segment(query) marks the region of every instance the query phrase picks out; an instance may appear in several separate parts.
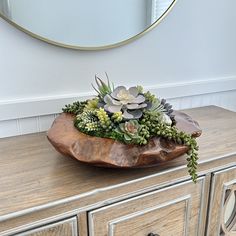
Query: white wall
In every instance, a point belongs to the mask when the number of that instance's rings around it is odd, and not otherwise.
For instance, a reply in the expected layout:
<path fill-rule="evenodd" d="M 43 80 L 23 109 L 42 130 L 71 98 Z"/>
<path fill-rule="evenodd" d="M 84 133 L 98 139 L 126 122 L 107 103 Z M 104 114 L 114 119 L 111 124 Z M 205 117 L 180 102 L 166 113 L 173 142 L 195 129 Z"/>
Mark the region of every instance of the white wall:
<path fill-rule="evenodd" d="M 44 130 L 49 126 L 54 113 L 58 113 L 62 105 L 78 96 L 89 95 L 92 91 L 90 86 L 95 73 L 102 74 L 106 70 L 115 83 L 128 85 L 141 84 L 152 88 L 156 92 L 171 99 L 177 108 L 183 108 L 214 104 L 218 104 L 236 111 L 236 32 L 235 28 L 236 16 L 236 0 L 230 0 L 225 1 L 205 0 L 192 1 L 186 0 L 179 0 L 172 11 L 159 26 L 140 39 L 123 47 L 104 51 L 90 52 L 69 50 L 52 46 L 32 38 L 12 27 L 4 21 L 0 19 L 0 121 L 0 136 L 4 136 Z M 32 124 L 26 119 L 19 119 L 31 116 Z"/>

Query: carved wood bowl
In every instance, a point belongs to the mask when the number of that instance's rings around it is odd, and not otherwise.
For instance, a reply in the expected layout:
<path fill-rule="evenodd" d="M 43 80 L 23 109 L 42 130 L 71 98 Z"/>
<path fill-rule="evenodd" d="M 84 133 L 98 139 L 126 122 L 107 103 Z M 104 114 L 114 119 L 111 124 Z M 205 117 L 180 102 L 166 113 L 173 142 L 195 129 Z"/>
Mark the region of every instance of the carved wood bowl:
<path fill-rule="evenodd" d="M 188 147 L 184 145 L 179 145 L 171 141 L 158 137 L 152 138 L 145 146 L 133 145 L 128 145 L 112 139 L 106 138 L 95 137 L 79 132 L 74 126 L 74 116 L 70 114 L 62 113 L 55 120 L 52 126 L 49 130 L 47 136 L 52 145 L 54 146 L 57 151 L 64 155 L 72 157 L 80 161 L 93 165 L 105 167 L 121 168 L 148 167 L 157 165 L 161 163 L 169 161 L 178 157 L 184 154 L 188 151 Z M 192 135 L 194 137 L 199 137 L 202 132 L 198 123 L 189 116 L 183 112 L 175 111 L 175 118 L 177 123 L 176 125 L 178 129 Z"/>

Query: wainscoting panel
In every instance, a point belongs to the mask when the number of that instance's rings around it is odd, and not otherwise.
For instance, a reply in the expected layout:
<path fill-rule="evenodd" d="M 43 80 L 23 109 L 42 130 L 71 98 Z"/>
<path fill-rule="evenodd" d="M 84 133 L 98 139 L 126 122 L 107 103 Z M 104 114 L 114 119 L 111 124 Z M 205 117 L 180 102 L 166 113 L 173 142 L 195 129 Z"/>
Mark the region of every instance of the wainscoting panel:
<path fill-rule="evenodd" d="M 173 105 L 174 109 L 179 110 L 198 107 L 213 105 L 219 106 L 236 112 L 236 89 L 231 91 L 222 92 L 191 96 L 182 97 L 167 99 Z M 54 114 L 46 115 L 16 119 L 13 119 L 0 121 L 0 138 L 13 136 L 32 133 L 45 131 L 49 129 L 54 120 L 58 114 L 56 113 Z"/>
<path fill-rule="evenodd" d="M 40 132 L 48 130 L 53 122 L 54 119 L 56 118 L 57 114 L 50 114 L 52 115 L 34 117 L 30 117 L 26 118 L 9 120 L 4 121 L 0 121 L 0 138 L 14 136 L 25 134 Z"/>
<path fill-rule="evenodd" d="M 229 110 L 235 111 L 236 113 L 236 90 L 232 90 L 232 91 L 223 92 L 200 95 L 176 98 L 168 99 L 169 102 L 173 105 L 174 109 L 179 110 L 191 108 L 213 105 L 219 106 Z"/>

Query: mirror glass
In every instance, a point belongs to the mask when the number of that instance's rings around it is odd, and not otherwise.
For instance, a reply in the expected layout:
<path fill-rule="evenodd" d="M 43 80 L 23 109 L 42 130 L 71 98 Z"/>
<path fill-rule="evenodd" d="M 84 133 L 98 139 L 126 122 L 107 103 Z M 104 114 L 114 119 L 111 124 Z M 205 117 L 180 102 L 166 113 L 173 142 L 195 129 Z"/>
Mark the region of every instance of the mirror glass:
<path fill-rule="evenodd" d="M 85 0 L 22 0 L 0 0 L 0 14 L 5 19 L 16 24 L 35 37 L 39 36 L 43 40 L 52 43 L 67 47 L 79 47 L 82 49 L 110 47 L 118 45 L 138 35 L 157 24 L 158 20 L 163 17 L 174 4 L 176 0 L 101 0 L 97 1 Z"/>
<path fill-rule="evenodd" d="M 236 191 L 232 191 L 230 195 L 228 196 L 225 207 L 224 222 L 227 225 L 231 223 L 232 219 L 232 217 L 235 218 L 236 202 Z"/>

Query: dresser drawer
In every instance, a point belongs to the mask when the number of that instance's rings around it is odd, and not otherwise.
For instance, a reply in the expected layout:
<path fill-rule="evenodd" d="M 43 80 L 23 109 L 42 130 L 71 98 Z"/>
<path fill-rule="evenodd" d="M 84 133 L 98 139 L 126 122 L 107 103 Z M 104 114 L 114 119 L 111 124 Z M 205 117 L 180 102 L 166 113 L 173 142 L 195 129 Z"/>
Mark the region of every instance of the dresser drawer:
<path fill-rule="evenodd" d="M 212 180 L 212 186 L 210 199 L 209 214 L 208 225 L 207 236 L 214 236 L 218 235 L 225 236 L 236 236 L 236 166 L 231 168 L 227 169 L 213 173 Z"/>
<path fill-rule="evenodd" d="M 190 181 L 179 184 L 142 195 L 114 204 L 91 211 L 88 215 L 89 221 L 89 230 L 90 236 L 125 236 L 123 235 L 129 236 L 133 235 L 138 236 L 146 236 L 152 233 L 162 236 L 190 236 L 197 235 L 202 236 L 204 227 L 203 223 L 206 215 L 206 204 L 205 199 L 208 189 L 208 185 L 205 178 L 200 178 L 196 184 L 194 184 Z"/>
<path fill-rule="evenodd" d="M 44 226 L 32 230 L 26 231 L 27 232 L 17 234 L 16 236 L 76 236 L 78 235 L 77 230 L 77 219 L 78 218 L 74 217 L 73 218 L 62 221 Z"/>

